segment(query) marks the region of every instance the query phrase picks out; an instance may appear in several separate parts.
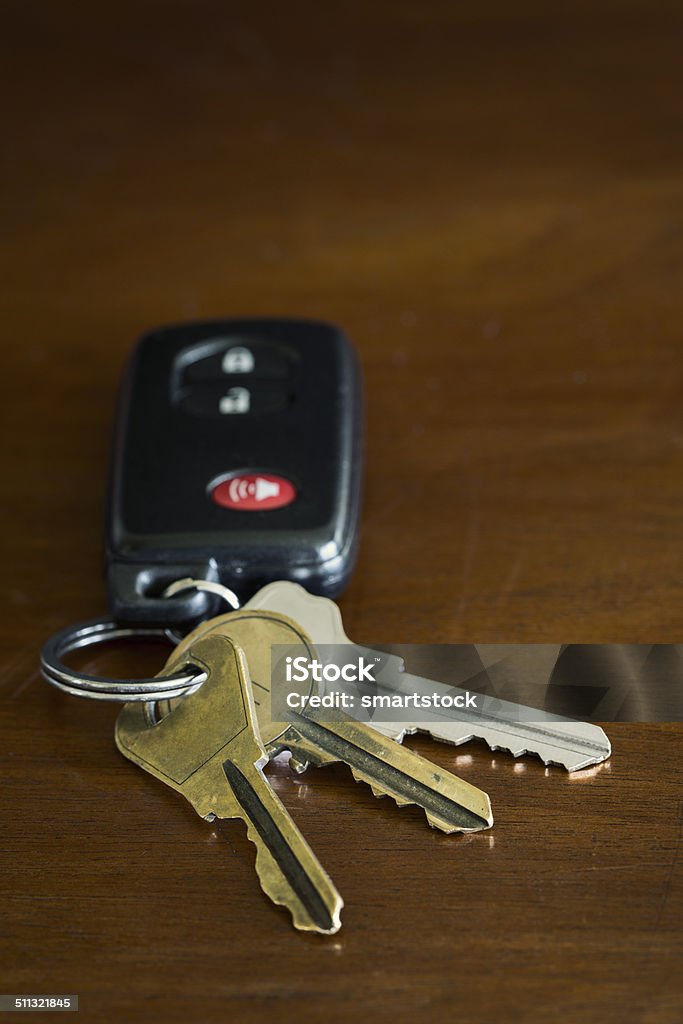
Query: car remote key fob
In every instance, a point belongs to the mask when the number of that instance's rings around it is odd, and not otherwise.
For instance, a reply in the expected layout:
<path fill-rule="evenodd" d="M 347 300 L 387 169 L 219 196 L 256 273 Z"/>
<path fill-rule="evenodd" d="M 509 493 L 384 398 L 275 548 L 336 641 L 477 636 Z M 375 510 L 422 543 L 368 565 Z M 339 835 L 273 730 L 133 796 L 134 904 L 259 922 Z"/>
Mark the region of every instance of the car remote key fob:
<path fill-rule="evenodd" d="M 212 612 L 212 595 L 194 590 L 168 600 L 162 597 L 163 588 L 176 579 L 191 576 L 222 582 L 244 599 L 268 581 L 292 579 L 316 594 L 334 596 L 341 592 L 353 567 L 357 547 L 362 467 L 362 386 L 355 352 L 341 331 L 325 323 L 283 319 L 214 320 L 164 327 L 143 336 L 134 351 L 122 385 L 112 460 L 106 531 L 107 576 L 112 614 L 121 622 L 181 624 Z"/>

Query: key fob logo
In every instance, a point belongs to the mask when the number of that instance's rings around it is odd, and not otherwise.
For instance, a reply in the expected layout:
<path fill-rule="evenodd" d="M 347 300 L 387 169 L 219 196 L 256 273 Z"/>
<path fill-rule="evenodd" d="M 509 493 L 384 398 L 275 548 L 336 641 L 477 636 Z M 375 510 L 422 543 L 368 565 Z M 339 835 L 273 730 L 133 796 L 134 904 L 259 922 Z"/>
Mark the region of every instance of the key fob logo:
<path fill-rule="evenodd" d="M 284 507 L 292 503 L 297 495 L 296 489 L 290 480 L 276 474 L 241 472 L 224 477 L 210 485 L 209 492 L 214 502 L 222 507 L 243 511 L 256 511 L 271 510 Z"/>

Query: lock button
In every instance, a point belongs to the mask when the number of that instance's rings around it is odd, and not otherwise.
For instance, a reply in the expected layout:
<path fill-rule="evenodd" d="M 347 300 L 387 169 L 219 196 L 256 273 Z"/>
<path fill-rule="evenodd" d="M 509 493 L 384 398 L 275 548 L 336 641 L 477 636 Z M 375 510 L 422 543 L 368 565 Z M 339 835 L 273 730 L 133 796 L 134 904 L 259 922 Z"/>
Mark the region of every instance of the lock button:
<path fill-rule="evenodd" d="M 255 359 L 253 351 L 248 347 L 237 345 L 226 350 L 223 356 L 221 366 L 222 370 L 225 374 L 248 373 L 253 373 L 255 366 Z"/>
<path fill-rule="evenodd" d="M 183 354 L 182 385 L 187 385 L 216 382 L 227 376 L 240 376 L 271 380 L 285 379 L 289 372 L 289 361 L 281 348 L 259 339 L 225 339 L 212 339 L 199 346 L 194 346 L 189 361 L 187 352 Z"/>

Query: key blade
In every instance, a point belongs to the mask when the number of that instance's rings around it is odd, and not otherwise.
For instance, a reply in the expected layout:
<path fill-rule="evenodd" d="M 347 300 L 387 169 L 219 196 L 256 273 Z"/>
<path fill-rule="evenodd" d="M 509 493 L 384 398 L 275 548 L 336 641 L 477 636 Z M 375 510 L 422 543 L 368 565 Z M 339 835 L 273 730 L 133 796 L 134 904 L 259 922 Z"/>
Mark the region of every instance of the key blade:
<path fill-rule="evenodd" d="M 300 930 L 314 931 L 323 934 L 335 934 L 341 926 L 340 913 L 343 906 L 343 900 L 271 788 L 261 770 L 241 767 L 234 761 L 226 760 L 222 766 L 226 779 L 242 810 L 249 837 L 256 847 L 256 870 L 263 890 L 274 903 L 286 906 L 290 910 L 295 927 Z"/>
<path fill-rule="evenodd" d="M 246 823 L 248 836 L 256 848 L 256 870 L 262 889 L 274 903 L 287 907 L 297 928 L 331 935 L 339 929 L 343 900 L 261 771 L 269 759 L 258 732 L 246 660 L 239 646 L 223 635 L 205 635 L 183 653 L 174 652 L 163 672 L 168 671 L 180 657 L 202 667 L 208 678 L 199 691 L 183 699 L 162 719 L 155 723 L 149 709 L 137 703 L 125 705 L 118 717 L 115 736 L 118 749 L 129 759 L 185 796 L 202 818 L 240 818 Z"/>
<path fill-rule="evenodd" d="M 305 715 L 298 715 L 283 739 L 283 743 L 300 761 L 321 764 L 340 761 L 348 765 L 357 781 L 365 781 L 377 796 L 391 796 L 399 806 L 415 804 L 423 808 L 430 825 L 445 832 L 473 832 L 491 827 L 493 823 L 490 801 L 487 794 L 389 738 L 379 735 L 373 727 L 349 719 L 335 723 L 319 721 L 319 713 L 311 709 Z"/>
<path fill-rule="evenodd" d="M 610 741 L 602 729 L 594 724 L 568 720 L 543 711 L 534 712 L 534 722 L 530 721 L 530 709 L 512 702 L 496 700 L 496 714 L 478 715 L 459 709 L 452 714 L 420 716 L 421 720 L 415 723 L 389 722 L 372 719 L 372 727 L 399 742 L 407 735 L 423 731 L 438 740 L 457 745 L 475 739 L 484 740 L 492 750 L 505 750 L 518 757 L 526 753 L 539 756 L 545 765 L 556 764 L 572 772 L 602 762 L 611 755 Z M 266 585 L 252 597 L 245 607 L 268 610 L 288 615 L 301 625 L 316 646 L 353 644 L 345 633 L 339 608 L 333 601 L 310 594 L 299 585 L 284 580 Z M 404 660 L 394 655 L 382 654 L 383 671 L 380 686 L 384 685 L 387 692 L 402 692 L 463 694 L 463 690 L 404 672 Z M 375 653 L 372 649 L 354 644 L 359 653 Z"/>

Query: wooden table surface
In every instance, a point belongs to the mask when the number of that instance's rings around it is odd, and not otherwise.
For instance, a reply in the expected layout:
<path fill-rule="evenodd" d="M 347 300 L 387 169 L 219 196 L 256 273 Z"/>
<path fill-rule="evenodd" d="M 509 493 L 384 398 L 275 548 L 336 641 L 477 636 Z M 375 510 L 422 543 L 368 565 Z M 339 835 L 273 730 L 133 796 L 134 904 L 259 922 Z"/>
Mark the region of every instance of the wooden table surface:
<path fill-rule="evenodd" d="M 573 777 L 473 745 L 452 749 L 421 738 L 413 747 L 489 791 L 497 820 L 493 830 L 462 839 L 430 831 L 418 811 L 377 801 L 340 766 L 292 777 L 285 762 L 274 765 L 270 778 L 347 900 L 341 933 L 329 939 L 298 934 L 258 890 L 251 847 L 239 822 L 208 826 L 181 799 L 121 759 L 113 744 L 114 709 L 68 698 L 43 683 L 37 667 L 40 644 L 57 627 L 105 612 L 101 528 L 109 437 L 119 373 L 136 335 L 159 323 L 210 316 L 281 315 L 320 317 L 343 325 L 358 346 L 367 385 L 367 469 L 360 562 L 341 604 L 350 636 L 369 642 L 509 641 L 680 642 L 683 496 L 681 12 L 671 3 L 359 4 L 234 5 L 205 0 L 49 4 L 18 0 L 3 4 L 2 62 L 5 69 L 3 337 L 3 567 L 0 688 L 3 778 L 0 988 L 5 993 L 79 993 L 83 1021 L 292 1021 L 627 1022 L 677 1024 L 683 1017 L 682 726 L 613 725 L 611 762 Z M 130 647 L 92 661 L 102 670 L 135 673 L 160 669 L 164 652 Z"/>

